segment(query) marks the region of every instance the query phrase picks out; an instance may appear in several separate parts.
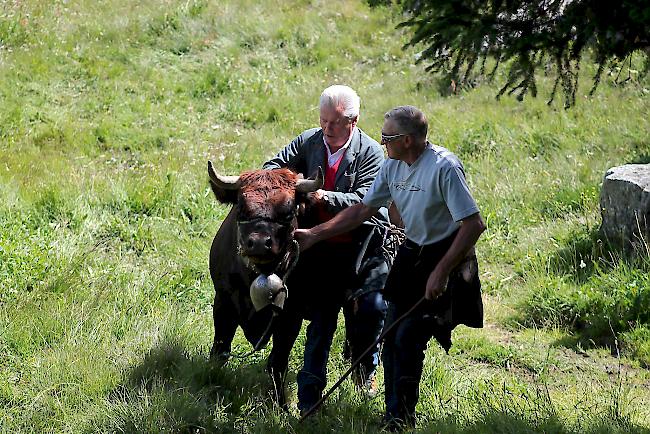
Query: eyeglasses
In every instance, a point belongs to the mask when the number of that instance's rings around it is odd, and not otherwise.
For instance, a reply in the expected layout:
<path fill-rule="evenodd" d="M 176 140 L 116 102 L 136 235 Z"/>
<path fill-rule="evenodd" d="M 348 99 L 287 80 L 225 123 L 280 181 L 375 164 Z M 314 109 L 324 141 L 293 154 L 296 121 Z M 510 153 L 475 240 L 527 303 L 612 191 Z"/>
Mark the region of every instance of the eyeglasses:
<path fill-rule="evenodd" d="M 384 135 L 386 134 L 381 133 L 381 143 L 388 143 L 396 140 L 401 137 L 408 135 L 409 134 L 403 133 L 405 134 Z"/>

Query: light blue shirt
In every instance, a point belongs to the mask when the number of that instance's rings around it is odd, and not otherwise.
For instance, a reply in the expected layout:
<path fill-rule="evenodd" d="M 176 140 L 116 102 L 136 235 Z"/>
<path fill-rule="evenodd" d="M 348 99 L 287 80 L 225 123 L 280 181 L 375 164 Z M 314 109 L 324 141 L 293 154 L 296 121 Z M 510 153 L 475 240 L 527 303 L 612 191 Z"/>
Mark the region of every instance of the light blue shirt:
<path fill-rule="evenodd" d="M 447 149 L 427 143 L 425 150 L 412 165 L 396 159 L 389 159 L 385 161 L 369 190 L 363 199 L 364 204 L 371 207 L 388 206 L 392 200 L 398 209 L 404 223 L 407 238 L 420 245 L 432 244 L 449 236 L 459 228 L 461 220 L 480 211 L 467 186 L 463 166 L 457 157 Z"/>

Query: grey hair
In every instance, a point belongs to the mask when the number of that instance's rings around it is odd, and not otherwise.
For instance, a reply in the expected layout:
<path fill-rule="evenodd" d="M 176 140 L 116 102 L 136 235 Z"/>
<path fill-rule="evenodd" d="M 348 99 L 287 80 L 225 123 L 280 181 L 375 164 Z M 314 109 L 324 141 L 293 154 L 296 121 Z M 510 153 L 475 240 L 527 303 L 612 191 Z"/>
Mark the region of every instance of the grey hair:
<path fill-rule="evenodd" d="M 319 106 L 321 109 L 326 107 L 335 108 L 342 107 L 344 116 L 351 120 L 359 116 L 360 106 L 360 99 L 356 92 L 350 87 L 343 85 L 332 85 L 323 91 L 320 97 Z"/>
<path fill-rule="evenodd" d="M 409 134 L 421 139 L 426 139 L 428 128 L 428 122 L 426 117 L 422 111 L 413 106 L 405 105 L 407 106 L 399 106 L 390 110 L 385 114 L 384 118 L 393 120 L 402 134 Z"/>

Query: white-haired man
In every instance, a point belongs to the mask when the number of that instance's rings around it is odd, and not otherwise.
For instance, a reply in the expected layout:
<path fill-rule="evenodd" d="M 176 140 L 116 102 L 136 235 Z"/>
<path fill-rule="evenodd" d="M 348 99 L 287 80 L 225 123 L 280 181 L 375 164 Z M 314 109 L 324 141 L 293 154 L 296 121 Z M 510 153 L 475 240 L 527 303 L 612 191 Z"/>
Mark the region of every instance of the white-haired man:
<path fill-rule="evenodd" d="M 388 267 L 381 252 L 382 232 L 388 220 L 387 210 L 383 208 L 366 224 L 332 239 L 301 255 L 299 264 L 289 277 L 288 286 L 291 292 L 287 302 L 293 307 L 285 311 L 299 311 L 301 316 L 311 321 L 307 329 L 303 367 L 297 375 L 299 408 L 303 413 L 311 408 L 320 398 L 326 383 L 326 366 L 339 312 L 343 305 L 346 323 L 346 334 L 350 356 L 354 361 L 378 337 L 382 329 L 387 307 L 380 292 L 388 275 Z M 360 99 L 354 90 L 347 86 L 333 85 L 323 91 L 319 101 L 320 127 L 303 132 L 273 158 L 263 165 L 265 169 L 287 167 L 299 173 L 312 174 L 320 167 L 324 169 L 325 183 L 324 188 L 308 195 L 309 205 L 299 227 L 310 227 L 328 220 L 347 207 L 360 203 L 377 174 L 385 158 L 380 145 L 358 128 Z M 378 345 L 365 359 L 355 374 L 357 384 L 369 392 L 376 392 L 375 371 L 380 358 Z M 286 333 L 280 345 L 291 345 L 298 333 L 300 322 L 285 315 L 282 319 Z M 286 368 L 286 360 L 269 360 L 269 369 L 278 371 Z"/>

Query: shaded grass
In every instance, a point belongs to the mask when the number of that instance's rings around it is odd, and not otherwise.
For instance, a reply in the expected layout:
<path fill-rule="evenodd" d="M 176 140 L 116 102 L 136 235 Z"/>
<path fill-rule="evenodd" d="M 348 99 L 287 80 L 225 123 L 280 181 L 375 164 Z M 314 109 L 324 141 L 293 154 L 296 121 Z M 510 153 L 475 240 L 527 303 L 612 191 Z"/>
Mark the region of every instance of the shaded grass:
<path fill-rule="evenodd" d="M 537 289 L 529 294 L 523 303 L 519 321 L 524 324 L 543 326 L 560 326 L 576 332 L 577 336 L 567 341 L 589 346 L 605 345 L 616 351 L 617 338 L 622 338 L 624 349 L 646 366 L 648 362 L 645 352 L 645 344 L 640 338 L 650 320 L 646 307 L 650 301 L 650 262 L 643 252 L 632 253 L 617 249 L 602 240 L 599 230 L 593 228 L 590 232 L 577 233 L 573 232 L 558 241 L 558 249 L 550 255 L 546 252 L 534 259 L 524 272 L 530 282 L 537 282 Z"/>

